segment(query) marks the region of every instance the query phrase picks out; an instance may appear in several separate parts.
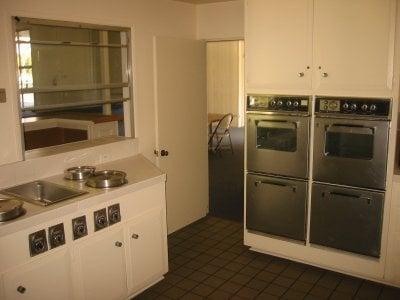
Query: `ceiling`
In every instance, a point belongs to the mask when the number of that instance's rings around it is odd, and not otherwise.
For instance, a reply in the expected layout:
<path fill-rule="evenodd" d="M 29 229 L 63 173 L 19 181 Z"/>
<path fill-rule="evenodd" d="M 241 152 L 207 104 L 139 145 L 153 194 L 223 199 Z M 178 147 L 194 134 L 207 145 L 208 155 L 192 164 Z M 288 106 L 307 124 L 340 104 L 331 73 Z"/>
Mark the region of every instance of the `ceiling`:
<path fill-rule="evenodd" d="M 174 0 L 177 1 L 189 3 L 196 4 L 205 4 L 210 3 L 223 2 L 234 1 L 232 0 Z"/>

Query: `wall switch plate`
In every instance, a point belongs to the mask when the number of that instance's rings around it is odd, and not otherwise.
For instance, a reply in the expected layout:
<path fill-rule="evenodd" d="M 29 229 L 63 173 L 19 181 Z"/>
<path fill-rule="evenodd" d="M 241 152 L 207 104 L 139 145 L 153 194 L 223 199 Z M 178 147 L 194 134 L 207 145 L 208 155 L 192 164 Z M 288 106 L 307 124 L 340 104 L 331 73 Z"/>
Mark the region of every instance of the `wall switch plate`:
<path fill-rule="evenodd" d="M 4 88 L 0 88 L 0 103 L 5 103 L 6 101 L 6 90 Z"/>

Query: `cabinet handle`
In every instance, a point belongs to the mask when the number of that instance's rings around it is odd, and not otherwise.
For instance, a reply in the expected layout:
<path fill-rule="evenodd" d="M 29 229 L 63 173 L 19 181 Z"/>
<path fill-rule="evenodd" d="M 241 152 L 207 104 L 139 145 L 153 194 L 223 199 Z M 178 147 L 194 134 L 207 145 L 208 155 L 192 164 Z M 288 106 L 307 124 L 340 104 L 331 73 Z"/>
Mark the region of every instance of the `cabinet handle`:
<path fill-rule="evenodd" d="M 296 75 L 298 75 L 298 77 L 304 77 L 304 72 L 300 72 Z"/>
<path fill-rule="evenodd" d="M 116 243 L 115 241 L 115 246 L 118 247 L 122 247 L 123 243 L 122 245 L 122 242 L 118 241 Z"/>
<path fill-rule="evenodd" d="M 322 73 L 322 77 L 326 78 L 327 76 L 328 78 L 328 73 L 324 72 Z"/>
<path fill-rule="evenodd" d="M 139 235 L 137 234 L 132 234 L 132 238 L 134 239 L 138 239 L 139 237 Z"/>
<path fill-rule="evenodd" d="M 24 294 L 26 292 L 26 288 L 23 286 L 18 286 L 17 289 L 18 292 L 22 294 Z"/>

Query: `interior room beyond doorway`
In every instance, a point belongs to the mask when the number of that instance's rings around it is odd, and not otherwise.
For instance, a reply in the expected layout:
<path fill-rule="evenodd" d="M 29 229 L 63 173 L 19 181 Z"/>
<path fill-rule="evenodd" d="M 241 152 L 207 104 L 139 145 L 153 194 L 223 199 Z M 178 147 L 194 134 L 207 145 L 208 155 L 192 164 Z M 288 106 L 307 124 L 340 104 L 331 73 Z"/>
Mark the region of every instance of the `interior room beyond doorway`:
<path fill-rule="evenodd" d="M 207 107 L 209 127 L 209 210 L 212 215 L 239 221 L 243 219 L 243 188 L 244 146 L 244 102 L 244 42 L 240 40 L 234 41 L 215 41 L 207 43 Z M 229 115 L 224 118 L 229 113 L 233 119 L 230 123 Z"/>

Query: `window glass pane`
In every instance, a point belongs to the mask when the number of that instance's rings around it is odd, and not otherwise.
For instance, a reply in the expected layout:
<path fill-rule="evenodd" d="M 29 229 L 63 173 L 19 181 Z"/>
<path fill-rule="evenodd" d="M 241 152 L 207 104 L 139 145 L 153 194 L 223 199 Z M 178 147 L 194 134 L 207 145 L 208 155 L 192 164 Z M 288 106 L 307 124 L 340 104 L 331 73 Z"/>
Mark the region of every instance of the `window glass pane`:
<path fill-rule="evenodd" d="M 345 158 L 362 159 L 369 160 L 373 158 L 374 135 L 370 134 L 361 134 L 338 132 L 326 132 L 326 137 L 325 152 L 327 156 L 332 156 Z"/>
<path fill-rule="evenodd" d="M 277 128 L 257 127 L 257 149 L 266 149 L 271 150 L 291 152 L 295 152 L 297 148 L 297 134 L 296 129 L 282 128 Z"/>
<path fill-rule="evenodd" d="M 21 123 L 23 124 L 26 150 L 34 149 L 62 144 L 111 136 L 125 136 L 124 107 L 123 101 L 129 101 L 131 92 L 129 81 L 129 50 L 128 40 L 129 33 L 124 29 L 113 28 L 96 25 L 91 25 L 23 18 L 15 18 L 15 24 L 16 28 L 15 37 L 18 71 L 18 82 L 20 90 L 20 102 L 22 113 Z"/>

